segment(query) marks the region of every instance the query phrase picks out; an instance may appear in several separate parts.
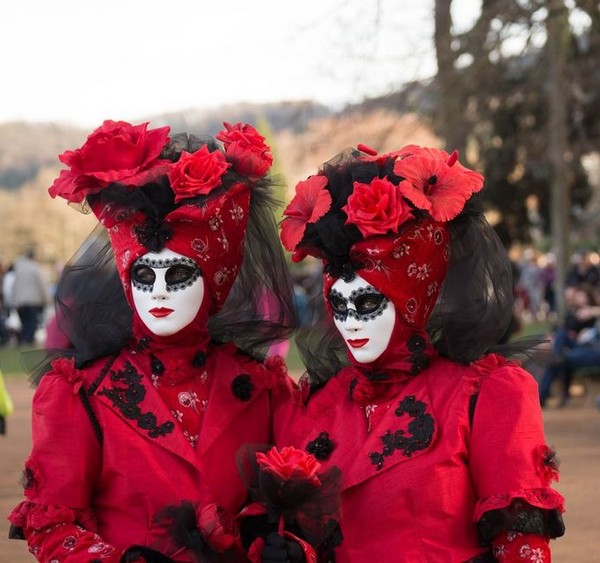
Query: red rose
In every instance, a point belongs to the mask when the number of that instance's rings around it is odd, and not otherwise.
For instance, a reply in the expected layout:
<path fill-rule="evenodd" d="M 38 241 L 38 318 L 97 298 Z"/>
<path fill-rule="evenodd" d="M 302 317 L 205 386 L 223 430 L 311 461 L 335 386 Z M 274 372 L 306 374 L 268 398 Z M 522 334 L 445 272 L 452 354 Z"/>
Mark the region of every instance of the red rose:
<path fill-rule="evenodd" d="M 274 447 L 265 453 L 259 452 L 256 453 L 256 459 L 259 465 L 262 470 L 284 480 L 297 479 L 307 481 L 316 486 L 320 486 L 322 481 L 315 475 L 321 466 L 312 455 L 293 447 L 285 447 L 280 450 Z"/>
<path fill-rule="evenodd" d="M 169 161 L 159 159 L 160 154 L 169 138 L 169 127 L 147 130 L 148 122 L 135 126 L 122 121 L 116 122 L 108 120 L 90 134 L 82 147 L 73 151 L 66 151 L 59 156 L 60 161 L 69 166 L 71 170 L 63 170 L 48 191 L 52 198 L 59 196 L 70 202 L 82 202 L 85 196 L 99 192 L 110 183 L 118 182 L 130 186 L 140 186 L 165 173 L 170 165 Z"/>
<path fill-rule="evenodd" d="M 260 177 L 266 174 L 272 164 L 273 160 L 271 150 L 265 142 L 265 138 L 258 133 L 255 128 L 247 124 L 238 123 L 231 125 L 225 122 L 224 125 L 225 129 L 216 135 L 216 138 L 224 143 L 225 151 L 229 160 L 233 163 L 235 171 L 241 174 L 256 177 Z"/>
<path fill-rule="evenodd" d="M 169 180 L 177 202 L 184 199 L 207 194 L 220 185 L 222 176 L 231 165 L 225 158 L 224 154 L 218 150 L 209 153 L 207 145 L 203 145 L 200 149 L 193 153 L 182 151 L 180 158 L 168 173 Z"/>
<path fill-rule="evenodd" d="M 369 184 L 354 182 L 354 191 L 348 198 L 347 203 L 342 209 L 348 216 L 346 223 L 356 225 L 364 237 L 392 232 L 397 232 L 399 225 L 413 218 L 411 207 L 403 200 L 401 193 L 401 187 L 394 184 L 387 179 L 376 178 Z"/>
<path fill-rule="evenodd" d="M 395 162 L 394 173 L 408 181 L 403 183 L 403 194 L 415 207 L 428 211 L 433 219 L 437 221 L 449 221 L 455 218 L 462 210 L 466 201 L 475 193 L 481 190 L 483 186 L 483 176 L 479 173 L 462 166 L 458 161 L 458 154 L 455 150 L 450 156 L 446 151 L 409 145 L 400 151 L 399 156 Z"/>
<path fill-rule="evenodd" d="M 289 251 L 294 250 L 301 240 L 308 223 L 314 223 L 318 220 L 329 210 L 332 201 L 330 192 L 325 189 L 328 181 L 324 175 L 314 175 L 303 181 L 299 182 L 296 187 L 296 194 L 282 214 L 286 217 L 281 224 L 281 239 L 284 247 Z"/>

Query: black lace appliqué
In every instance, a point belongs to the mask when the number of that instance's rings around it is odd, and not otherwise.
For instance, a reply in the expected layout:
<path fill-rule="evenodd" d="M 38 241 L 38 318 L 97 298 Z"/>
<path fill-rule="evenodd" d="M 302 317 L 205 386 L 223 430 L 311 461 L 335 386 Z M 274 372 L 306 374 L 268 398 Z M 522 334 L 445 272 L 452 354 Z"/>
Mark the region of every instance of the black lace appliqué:
<path fill-rule="evenodd" d="M 151 339 L 148 337 L 144 336 L 144 337 L 139 338 L 134 349 L 135 352 L 142 352 L 147 349 L 150 343 Z"/>
<path fill-rule="evenodd" d="M 318 437 L 308 443 L 306 447 L 306 451 L 311 454 L 317 459 L 323 461 L 329 458 L 334 448 L 334 443 L 329 437 L 328 432 L 324 431 L 319 434 Z"/>
<path fill-rule="evenodd" d="M 242 401 L 248 401 L 251 399 L 252 393 L 254 389 L 254 385 L 251 380 L 251 376 L 248 374 L 242 374 L 235 377 L 232 382 L 232 391 L 234 395 Z"/>
<path fill-rule="evenodd" d="M 485 546 L 491 545 L 492 540 L 501 532 L 510 531 L 534 534 L 554 538 L 564 535 L 565 529 L 564 523 L 559 509 L 545 509 L 533 506 L 522 499 L 517 498 L 512 501 L 510 505 L 502 509 L 491 510 L 485 513 L 477 524 L 480 545 Z"/>
<path fill-rule="evenodd" d="M 401 451 L 404 456 L 411 457 L 414 452 L 425 449 L 431 442 L 434 430 L 434 419 L 426 410 L 426 404 L 416 400 L 414 396 L 404 397 L 395 411 L 396 416 L 401 417 L 406 413 L 414 419 L 408 423 L 407 432 L 403 430 L 398 430 L 392 433 L 389 429 L 381 438 L 384 448 L 381 452 L 372 452 L 368 455 L 372 463 L 379 471 L 383 466 L 385 458 L 393 454 L 396 450 Z"/>
<path fill-rule="evenodd" d="M 144 224 L 136 228 L 135 234 L 140 244 L 147 248 L 151 252 L 158 253 L 163 248 L 165 243 L 172 238 L 173 234 L 171 227 L 167 224 L 157 220 L 148 219 Z"/>
<path fill-rule="evenodd" d="M 411 354 L 409 360 L 412 364 L 411 374 L 414 375 L 418 374 L 429 366 L 430 360 L 428 356 L 424 354 L 426 347 L 426 341 L 421 335 L 413 334 L 408 340 L 407 347 Z"/>
<path fill-rule="evenodd" d="M 164 436 L 173 431 L 175 425 L 171 420 L 160 424 L 157 423 L 157 418 L 153 413 L 149 412 L 143 413 L 138 405 L 145 397 L 146 393 L 146 389 L 142 383 L 142 376 L 138 373 L 130 362 L 125 362 L 125 369 L 111 372 L 110 376 L 110 380 L 115 383 L 119 383 L 124 385 L 124 387 L 115 387 L 103 389 L 100 393 L 110 399 L 114 407 L 120 410 L 123 415 L 129 419 L 136 420 L 138 426 L 144 430 L 147 430 L 150 437 L 155 438 L 159 436 Z"/>

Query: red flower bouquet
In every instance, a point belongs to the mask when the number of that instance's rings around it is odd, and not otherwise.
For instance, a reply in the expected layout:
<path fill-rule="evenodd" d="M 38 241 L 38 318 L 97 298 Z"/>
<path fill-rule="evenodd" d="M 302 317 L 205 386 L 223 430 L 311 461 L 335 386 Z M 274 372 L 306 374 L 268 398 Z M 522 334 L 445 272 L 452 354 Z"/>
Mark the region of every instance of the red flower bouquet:
<path fill-rule="evenodd" d="M 238 460 L 242 477 L 247 482 L 250 495 L 254 502 L 243 510 L 239 517 L 266 515 L 267 521 L 280 536 L 300 544 L 308 561 L 316 561 L 316 549 L 320 546 L 330 545 L 334 547 L 339 536 L 339 493 L 341 478 L 341 473 L 337 467 L 322 471 L 319 463 L 313 455 L 292 447 L 285 447 L 280 450 L 272 448 L 267 451 L 256 451 L 250 448 L 243 450 Z M 258 538 L 249 553 L 256 559 L 265 538 Z"/>
<path fill-rule="evenodd" d="M 265 142 L 265 138 L 258 133 L 255 128 L 247 124 L 237 123 L 233 125 L 224 122 L 225 130 L 217 134 L 216 138 L 224 143 L 224 147 L 228 158 L 234 165 L 235 171 L 241 174 L 256 177 L 260 177 L 266 174 L 270 168 L 273 162 L 271 151 Z"/>
<path fill-rule="evenodd" d="M 370 184 L 355 182 L 353 193 L 348 197 L 347 204 L 342 208 L 348 216 L 347 224 L 355 224 L 361 232 L 364 237 L 398 231 L 398 227 L 405 222 L 413 218 L 412 209 L 402 197 L 402 187 L 407 182 L 402 182 L 397 186 L 387 179 L 374 178 Z"/>
<path fill-rule="evenodd" d="M 129 186 L 138 186 L 148 182 L 165 173 L 169 167 L 169 161 L 160 159 L 160 154 L 169 138 L 169 127 L 147 130 L 148 122 L 136 126 L 120 121 L 116 122 L 108 120 L 91 133 L 82 147 L 73 151 L 69 150 L 60 155 L 59 159 L 71 169 L 62 171 L 49 189 L 49 194 L 54 198 L 59 196 L 70 202 L 80 203 L 87 195 L 97 193 L 109 184 L 117 182 Z"/>
<path fill-rule="evenodd" d="M 206 195 L 221 184 L 221 178 L 232 164 L 227 162 L 223 153 L 218 150 L 210 152 L 205 144 L 194 153 L 183 151 L 177 163 L 169 170 L 168 175 L 171 186 L 175 194 L 175 202 L 200 195 Z"/>

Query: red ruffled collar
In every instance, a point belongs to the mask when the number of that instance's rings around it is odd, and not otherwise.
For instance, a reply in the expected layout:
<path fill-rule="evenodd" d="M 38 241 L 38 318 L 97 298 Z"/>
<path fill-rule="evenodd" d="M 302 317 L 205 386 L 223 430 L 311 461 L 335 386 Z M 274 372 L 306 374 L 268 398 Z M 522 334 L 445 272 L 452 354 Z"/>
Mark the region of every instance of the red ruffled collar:
<path fill-rule="evenodd" d="M 408 326 L 400 315 L 396 312 L 396 322 L 387 348 L 380 358 L 369 364 L 358 363 L 348 351 L 348 355 L 351 365 L 347 370 L 351 370 L 350 396 L 352 400 L 361 406 L 372 404 L 378 404 L 389 400 L 394 397 L 407 382 L 428 367 L 437 352 L 430 342 L 427 332 Z"/>
<path fill-rule="evenodd" d="M 186 327 L 174 335 L 163 337 L 157 336 L 148 330 L 135 311 L 133 315 L 133 340 L 130 346 L 133 353 L 147 358 L 152 379 L 155 385 L 166 384 L 175 384 L 193 377 L 197 377 L 202 374 L 209 353 L 210 343 L 210 337 L 206 325 L 207 313 L 203 304 L 196 318 Z"/>

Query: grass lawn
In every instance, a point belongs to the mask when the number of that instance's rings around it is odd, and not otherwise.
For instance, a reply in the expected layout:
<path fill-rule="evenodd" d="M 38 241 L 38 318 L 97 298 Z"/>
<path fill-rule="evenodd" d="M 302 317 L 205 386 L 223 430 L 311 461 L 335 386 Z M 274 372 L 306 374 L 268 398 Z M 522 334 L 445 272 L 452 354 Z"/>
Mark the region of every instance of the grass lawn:
<path fill-rule="evenodd" d="M 24 346 L 14 347 L 4 346 L 0 348 L 0 369 L 5 376 L 21 376 L 25 377 L 26 374 L 21 362 L 21 353 L 36 349 L 29 346 Z"/>

